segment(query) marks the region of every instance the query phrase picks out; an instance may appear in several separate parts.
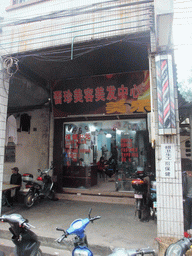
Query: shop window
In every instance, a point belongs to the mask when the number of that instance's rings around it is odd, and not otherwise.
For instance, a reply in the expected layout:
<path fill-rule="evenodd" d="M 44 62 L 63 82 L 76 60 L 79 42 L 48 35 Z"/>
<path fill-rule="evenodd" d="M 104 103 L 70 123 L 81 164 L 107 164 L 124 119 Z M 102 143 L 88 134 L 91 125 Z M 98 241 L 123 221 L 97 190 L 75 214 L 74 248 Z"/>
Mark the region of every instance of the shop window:
<path fill-rule="evenodd" d="M 113 154 L 117 158 L 118 168 L 129 170 L 130 174 L 135 171 L 137 166 L 146 166 L 147 162 L 147 147 L 149 143 L 148 138 L 145 119 L 132 119 L 130 120 L 107 121 L 85 122 L 81 122 L 65 123 L 63 130 L 63 162 L 64 166 L 76 166 L 80 165 L 84 166 L 88 166 L 98 161 L 102 155 L 107 161 Z"/>

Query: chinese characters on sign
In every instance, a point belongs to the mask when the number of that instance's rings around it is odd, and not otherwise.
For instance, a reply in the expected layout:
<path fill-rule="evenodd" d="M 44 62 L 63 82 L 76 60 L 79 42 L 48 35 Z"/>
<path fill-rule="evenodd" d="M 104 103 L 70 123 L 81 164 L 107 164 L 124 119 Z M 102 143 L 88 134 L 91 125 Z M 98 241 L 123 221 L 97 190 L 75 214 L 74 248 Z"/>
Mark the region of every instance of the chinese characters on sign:
<path fill-rule="evenodd" d="M 69 89 L 65 91 L 54 91 L 53 93 L 53 97 L 55 105 L 62 104 L 63 102 L 66 103 L 71 103 L 72 101 L 75 103 L 79 102 L 82 103 L 94 102 L 110 100 L 117 100 L 117 97 L 122 99 L 126 99 L 126 96 L 130 95 L 133 99 L 137 99 L 141 93 L 140 89 L 135 84 L 133 88 L 130 89 L 129 95 L 128 92 L 128 87 L 126 87 L 122 84 L 120 88 L 117 89 L 117 95 L 115 97 L 116 89 L 114 86 L 107 86 L 107 95 L 105 98 L 105 91 L 104 87 L 96 87 L 95 91 L 95 93 L 93 89 L 89 88 L 87 88 L 83 90 L 79 88 L 74 90 L 74 91 L 69 90 Z"/>
<path fill-rule="evenodd" d="M 78 158 L 79 158 L 81 153 L 85 154 L 89 154 L 91 151 L 91 149 L 90 148 L 86 149 L 84 148 L 80 149 L 80 145 L 86 145 L 88 140 L 89 142 L 91 139 L 91 135 L 88 133 L 84 134 L 86 135 L 80 134 L 66 134 L 65 137 L 65 151 L 68 156 L 68 159 L 72 158 L 73 162 L 77 162 Z M 69 160 L 68 162 L 67 160 L 67 166 L 71 165 L 70 164 Z"/>
<path fill-rule="evenodd" d="M 143 71 L 143 72 L 111 74 L 110 78 L 106 75 L 83 78 L 77 78 L 64 81 L 57 81 L 52 85 L 52 89 L 54 108 L 54 115 L 66 116 L 76 114 L 94 114 L 103 113 L 108 114 L 117 113 L 121 114 L 136 113 L 145 113 L 150 111 L 150 96 L 149 71 Z"/>
<path fill-rule="evenodd" d="M 173 144 L 162 144 L 161 147 L 162 158 L 161 171 L 161 177 L 166 178 L 174 178 L 175 176 L 175 145 Z"/>
<path fill-rule="evenodd" d="M 132 141 L 132 139 L 121 139 L 121 156 L 122 162 L 132 162 L 132 158 L 137 157 L 138 159 L 138 148 L 133 148 Z"/>

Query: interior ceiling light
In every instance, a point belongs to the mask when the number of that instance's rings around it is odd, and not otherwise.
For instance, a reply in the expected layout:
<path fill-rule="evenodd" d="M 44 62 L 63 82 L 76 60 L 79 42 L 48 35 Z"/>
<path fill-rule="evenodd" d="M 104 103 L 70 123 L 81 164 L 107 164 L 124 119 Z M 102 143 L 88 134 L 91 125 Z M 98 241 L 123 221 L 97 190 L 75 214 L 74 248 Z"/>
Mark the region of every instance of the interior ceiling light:
<path fill-rule="evenodd" d="M 90 126 L 90 131 L 93 132 L 96 130 L 95 126 Z"/>

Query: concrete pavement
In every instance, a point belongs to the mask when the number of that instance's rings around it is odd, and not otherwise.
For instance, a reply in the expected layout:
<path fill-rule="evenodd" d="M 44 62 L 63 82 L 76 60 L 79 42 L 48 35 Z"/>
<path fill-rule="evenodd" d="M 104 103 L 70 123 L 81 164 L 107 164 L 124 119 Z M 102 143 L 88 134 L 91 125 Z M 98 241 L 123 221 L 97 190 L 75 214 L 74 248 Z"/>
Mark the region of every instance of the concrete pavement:
<path fill-rule="evenodd" d="M 154 240 L 156 236 L 156 225 L 155 221 L 151 220 L 148 222 L 140 222 L 136 216 L 135 218 L 135 208 L 133 205 L 117 204 L 111 204 L 90 202 L 70 201 L 64 200 L 52 201 L 44 199 L 30 209 L 25 208 L 23 204 L 17 205 L 12 208 L 4 207 L 2 213 L 18 213 L 29 220 L 32 225 L 36 227 L 33 231 L 38 235 L 41 241 L 41 247 L 45 255 L 71 255 L 72 243 L 70 242 L 72 236 L 67 238 L 67 242 L 59 245 L 54 240 L 61 235 L 61 232 L 56 231 L 56 227 L 67 229 L 70 225 L 72 221 L 78 218 L 86 218 L 88 215 L 89 209 L 92 208 L 92 216 L 100 215 L 101 219 L 89 224 L 86 229 L 89 245 L 95 255 L 107 256 L 113 248 L 127 248 L 125 249 L 148 247 L 154 248 L 157 252 L 157 242 Z M 7 248 L 12 245 L 10 240 L 11 236 L 8 230 L 9 226 L 7 223 L 0 223 L 0 231 L 1 242 L 0 247 L 3 248 L 6 243 Z"/>

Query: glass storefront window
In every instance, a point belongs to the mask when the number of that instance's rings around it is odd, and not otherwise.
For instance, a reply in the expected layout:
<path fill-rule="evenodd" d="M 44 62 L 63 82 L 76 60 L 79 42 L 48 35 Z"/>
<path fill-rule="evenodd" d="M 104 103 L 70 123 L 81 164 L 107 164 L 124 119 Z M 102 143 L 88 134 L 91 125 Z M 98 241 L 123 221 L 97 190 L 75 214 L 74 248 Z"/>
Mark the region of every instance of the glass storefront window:
<path fill-rule="evenodd" d="M 133 170 L 138 166 L 142 166 L 144 167 L 147 161 L 147 151 L 148 139 L 146 123 L 146 119 L 117 120 L 78 122 L 65 123 L 63 130 L 63 160 L 64 166 L 88 166 L 98 162 L 102 155 L 107 161 L 113 154 L 116 158 L 118 163 L 118 168 L 129 166 L 129 170 L 131 166 Z"/>

